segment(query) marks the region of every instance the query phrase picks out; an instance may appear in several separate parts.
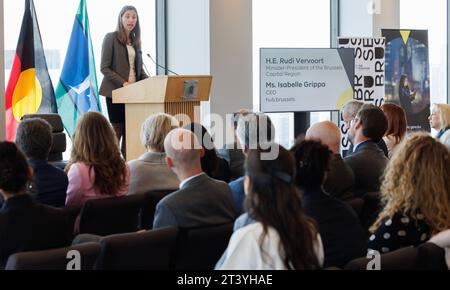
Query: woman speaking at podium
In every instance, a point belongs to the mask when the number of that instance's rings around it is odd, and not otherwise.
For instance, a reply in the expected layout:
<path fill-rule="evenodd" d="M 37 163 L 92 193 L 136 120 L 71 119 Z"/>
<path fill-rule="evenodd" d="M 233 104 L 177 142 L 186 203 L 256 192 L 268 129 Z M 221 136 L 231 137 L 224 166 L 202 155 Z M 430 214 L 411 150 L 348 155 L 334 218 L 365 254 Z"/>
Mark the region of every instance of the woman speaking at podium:
<path fill-rule="evenodd" d="M 138 14 L 136 8 L 132 6 L 124 6 L 120 12 L 117 25 L 116 31 L 107 34 L 104 39 L 102 47 L 101 64 L 101 71 L 104 77 L 100 87 L 100 94 L 106 97 L 107 108 L 110 122 L 114 129 L 120 145 L 120 141 L 122 138 L 121 149 L 124 158 L 126 150 L 125 129 L 125 108 L 124 104 L 112 104 L 112 91 L 119 88 L 123 87 L 148 77 L 143 68 L 143 64 L 141 46 L 141 34 Z"/>

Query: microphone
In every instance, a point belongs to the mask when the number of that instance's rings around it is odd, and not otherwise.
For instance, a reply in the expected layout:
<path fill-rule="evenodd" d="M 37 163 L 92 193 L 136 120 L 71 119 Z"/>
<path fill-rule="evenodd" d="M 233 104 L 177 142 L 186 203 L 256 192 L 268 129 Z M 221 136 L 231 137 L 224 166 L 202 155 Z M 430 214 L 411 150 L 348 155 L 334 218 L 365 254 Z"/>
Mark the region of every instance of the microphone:
<path fill-rule="evenodd" d="M 149 72 L 149 71 L 146 66 L 145 62 L 142 60 L 143 67 L 146 74 L 150 77 L 151 75 Z M 137 51 L 142 55 L 142 51 L 141 50 Z"/>
<path fill-rule="evenodd" d="M 168 71 L 169 72 L 175 75 L 179 76 L 180 75 L 171 70 L 167 68 L 162 66 L 155 62 L 155 61 L 148 52 L 146 56 L 151 59 L 152 62 L 159 67 L 163 69 Z"/>
<path fill-rule="evenodd" d="M 147 75 L 150 77 L 151 75 L 149 72 L 149 71 L 146 66 L 144 62 L 141 63 L 143 63 L 143 67 Z"/>

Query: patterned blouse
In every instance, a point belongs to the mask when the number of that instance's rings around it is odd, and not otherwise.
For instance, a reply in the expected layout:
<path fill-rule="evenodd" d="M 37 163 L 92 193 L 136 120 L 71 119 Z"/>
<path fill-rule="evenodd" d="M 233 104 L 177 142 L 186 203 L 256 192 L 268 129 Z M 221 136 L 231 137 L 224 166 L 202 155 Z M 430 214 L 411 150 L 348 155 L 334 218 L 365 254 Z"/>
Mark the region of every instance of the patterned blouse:
<path fill-rule="evenodd" d="M 368 244 L 369 251 L 375 250 L 383 254 L 389 252 L 394 251 L 403 247 L 412 246 L 417 246 L 427 241 L 431 236 L 430 229 L 421 213 L 417 214 L 417 220 L 413 219 L 410 214 L 396 213 L 393 218 L 387 218 L 377 229 L 369 239 Z"/>

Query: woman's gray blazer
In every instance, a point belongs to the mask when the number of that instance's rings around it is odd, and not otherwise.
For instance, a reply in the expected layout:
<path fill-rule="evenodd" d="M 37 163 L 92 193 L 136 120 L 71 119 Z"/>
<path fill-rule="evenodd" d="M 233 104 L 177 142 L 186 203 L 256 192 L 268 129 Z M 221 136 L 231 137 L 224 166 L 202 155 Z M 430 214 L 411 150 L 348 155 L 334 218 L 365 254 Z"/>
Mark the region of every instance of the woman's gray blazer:
<path fill-rule="evenodd" d="M 122 87 L 124 83 L 128 81 L 130 69 L 127 47 L 118 41 L 117 32 L 111 32 L 106 35 L 103 42 L 102 49 L 101 65 L 100 69 L 104 77 L 100 87 L 99 94 L 108 97 L 112 97 L 112 91 Z M 138 48 L 135 47 L 136 55 L 135 61 L 136 75 L 136 80 L 139 81 L 148 77 L 143 68 L 142 51 Z"/>

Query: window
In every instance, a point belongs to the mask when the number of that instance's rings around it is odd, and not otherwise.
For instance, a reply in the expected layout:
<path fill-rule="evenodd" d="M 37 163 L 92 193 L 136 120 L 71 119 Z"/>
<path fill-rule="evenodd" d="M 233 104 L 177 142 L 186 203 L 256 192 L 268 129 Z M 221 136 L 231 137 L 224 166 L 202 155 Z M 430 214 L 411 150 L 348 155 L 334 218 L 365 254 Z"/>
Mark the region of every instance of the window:
<path fill-rule="evenodd" d="M 101 83 L 103 76 L 100 71 L 101 46 L 105 34 L 115 30 L 119 13 L 121 8 L 126 5 L 132 5 L 136 7 L 139 14 L 143 41 L 142 50 L 154 56 L 156 48 L 155 41 L 155 0 L 151 1 L 147 0 L 111 0 L 91 1 L 87 0 L 87 4 L 91 35 L 94 49 L 97 73 L 98 85 Z M 55 88 L 58 83 L 75 17 L 79 4 L 79 0 L 67 0 L 63 1 L 45 0 L 34 0 L 35 6 L 50 75 Z M 6 84 L 9 79 L 10 70 L 20 31 L 24 7 L 24 1 L 9 0 L 5 0 L 4 6 L 5 54 L 5 72 Z M 151 73 L 154 74 L 155 70 L 153 63 L 147 59 L 143 59 Z M 58 11 L 64 11 L 64 13 L 54 13 Z M 106 106 L 104 106 L 106 114 Z"/>
<path fill-rule="evenodd" d="M 139 13 L 142 35 L 142 50 L 144 54 L 150 53 L 155 58 L 156 45 L 155 14 L 155 0 L 98 0 L 92 1 L 86 0 L 87 5 L 90 28 L 96 63 L 98 86 L 100 86 L 103 76 L 100 71 L 101 47 L 105 34 L 115 30 L 120 10 L 125 5 L 134 5 Z M 66 0 L 62 1 L 48 0 L 34 0 L 35 7 L 46 57 L 47 63 L 54 88 L 57 86 L 64 60 L 78 6 L 80 0 Z M 24 8 L 24 1 L 10 0 L 4 0 L 5 62 L 5 80 L 7 85 L 20 31 Z M 144 62 L 153 76 L 156 70 L 152 62 L 144 57 Z M 107 117 L 105 99 L 101 97 L 103 112 Z M 66 160 L 70 151 L 70 139 L 69 146 L 64 157 Z"/>
<path fill-rule="evenodd" d="M 430 69 L 430 75 L 431 103 L 447 103 L 447 1 L 400 0 L 400 28 L 405 29 L 424 29 L 428 30 L 429 53 Z"/>
<path fill-rule="evenodd" d="M 330 0 L 324 0 L 309 1 L 305 0 L 258 0 L 253 2 L 253 85 L 254 91 L 253 102 L 255 110 L 259 110 L 259 100 L 260 96 L 259 87 L 259 73 L 260 69 L 259 62 L 259 50 L 263 47 L 287 47 L 310 48 L 330 48 Z M 277 114 L 269 114 L 277 130 L 275 140 L 286 148 L 290 148 L 293 144 L 294 138 L 294 130 L 293 113 L 281 113 Z M 329 112 L 311 113 L 311 123 L 330 118 Z"/>

